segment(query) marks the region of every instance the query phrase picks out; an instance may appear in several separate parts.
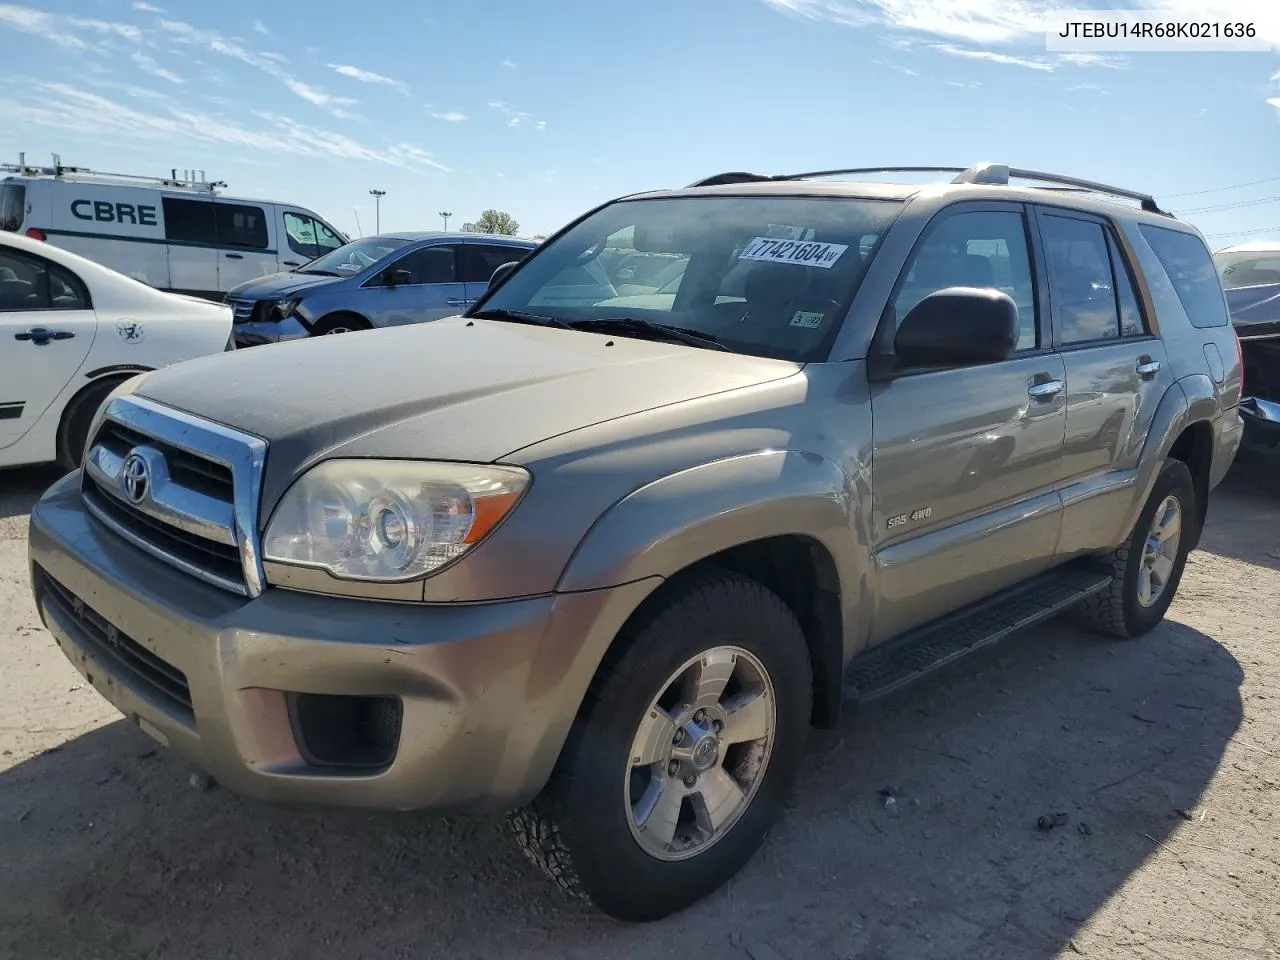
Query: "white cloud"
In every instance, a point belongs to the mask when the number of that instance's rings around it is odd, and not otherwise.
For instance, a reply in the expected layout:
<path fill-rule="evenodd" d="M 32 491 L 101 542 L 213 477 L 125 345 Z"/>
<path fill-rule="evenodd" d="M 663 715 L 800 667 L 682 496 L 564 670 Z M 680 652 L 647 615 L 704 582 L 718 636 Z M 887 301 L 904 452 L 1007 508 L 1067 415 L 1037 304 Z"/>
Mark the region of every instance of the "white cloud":
<path fill-rule="evenodd" d="M 433 112 L 429 115 L 436 119 L 448 122 L 455 123 L 464 121 L 468 119 L 466 115 L 462 113 L 454 111 L 448 111 L 446 112 Z"/>
<path fill-rule="evenodd" d="M 1040 71 L 1051 72 L 1056 68 L 1050 60 L 1008 55 L 991 51 L 963 48 L 950 43 L 937 43 L 930 45 L 932 49 L 954 56 L 987 61 L 1008 65 L 1012 65 Z"/>
<path fill-rule="evenodd" d="M 39 37 L 70 49 L 85 49 L 89 46 L 84 41 L 62 29 L 56 17 L 47 13 L 18 5 L 0 4 L 0 24 L 15 30 Z"/>
<path fill-rule="evenodd" d="M 133 8 L 142 12 L 157 13 L 165 13 L 164 8 L 152 4 L 143 0 L 136 0 L 133 4 Z"/>
<path fill-rule="evenodd" d="M 271 31 L 267 27 L 260 19 L 255 19 L 252 25 L 252 29 L 257 33 L 269 36 L 271 35 Z"/>
<path fill-rule="evenodd" d="M 179 75 L 158 65 L 153 58 L 139 51 L 135 51 L 132 55 L 132 60 L 140 69 L 149 74 L 176 84 L 185 84 L 185 79 Z"/>
<path fill-rule="evenodd" d="M 191 109 L 186 103 L 151 92 L 152 109 L 138 108 L 67 83 L 8 78 L 0 82 L 0 123 L 16 127 L 35 126 L 75 133 L 92 128 L 97 136 L 133 143 L 141 141 L 171 144 L 182 141 L 312 157 L 371 162 L 412 171 L 451 171 L 421 147 L 401 142 L 377 148 L 336 132 L 304 125 L 279 114 L 257 113 L 264 126 L 250 127 Z"/>
<path fill-rule="evenodd" d="M 545 130 L 547 126 L 546 121 L 539 120 L 541 121 L 537 121 L 536 128 L 540 131 Z"/>
<path fill-rule="evenodd" d="M 407 85 L 402 82 L 383 75 L 354 66 L 348 65 L 329 63 L 328 67 L 338 73 L 349 78 L 365 83 L 390 86 L 404 93 L 408 93 Z"/>
<path fill-rule="evenodd" d="M 504 115 L 507 119 L 506 126 L 511 127 L 519 127 L 534 119 L 532 114 L 516 109 L 503 100 L 488 102 L 488 107 Z M 537 121 L 531 125 L 538 130 L 546 129 L 546 121 Z"/>
<path fill-rule="evenodd" d="M 107 22 L 102 20 L 73 17 L 69 17 L 66 21 L 69 26 L 93 31 L 105 35 L 115 35 L 134 42 L 141 40 L 142 36 L 142 30 L 135 26 L 128 24 Z"/>
<path fill-rule="evenodd" d="M 326 107 L 330 106 L 354 104 L 358 101 L 348 98 L 335 97 L 292 77 L 288 77 L 283 79 L 286 87 L 300 97 L 318 106 Z"/>
<path fill-rule="evenodd" d="M 501 62 L 501 66 L 507 69 L 512 70 L 517 69 L 517 64 L 508 58 L 509 59 L 505 59 Z"/>

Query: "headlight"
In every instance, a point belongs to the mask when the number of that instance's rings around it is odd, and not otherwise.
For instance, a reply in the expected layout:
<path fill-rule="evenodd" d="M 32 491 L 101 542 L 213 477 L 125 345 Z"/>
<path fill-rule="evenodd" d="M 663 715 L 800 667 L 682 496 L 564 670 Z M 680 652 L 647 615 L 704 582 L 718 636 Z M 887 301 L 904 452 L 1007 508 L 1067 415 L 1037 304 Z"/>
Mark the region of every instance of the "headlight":
<path fill-rule="evenodd" d="M 301 298 L 295 297 L 276 301 L 273 308 L 280 318 L 287 318 L 293 314 L 297 309 L 301 302 Z"/>
<path fill-rule="evenodd" d="M 267 561 L 324 569 L 342 580 L 404 581 L 420 577 L 463 555 L 497 526 L 517 503 L 529 483 L 529 473 L 516 467 L 408 461 L 347 459 L 322 462 L 296 481 L 278 505 L 264 538 L 263 555 Z"/>

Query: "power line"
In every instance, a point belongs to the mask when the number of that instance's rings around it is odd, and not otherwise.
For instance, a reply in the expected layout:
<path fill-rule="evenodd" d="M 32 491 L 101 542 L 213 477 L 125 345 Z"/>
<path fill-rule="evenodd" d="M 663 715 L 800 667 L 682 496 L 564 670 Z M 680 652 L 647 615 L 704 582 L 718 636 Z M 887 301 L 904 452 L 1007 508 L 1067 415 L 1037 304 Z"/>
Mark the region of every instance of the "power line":
<path fill-rule="evenodd" d="M 1273 226 L 1271 227 L 1249 230 L 1210 234 L 1205 235 L 1210 238 L 1245 236 L 1250 236 L 1259 234 L 1280 232 L 1280 226 Z"/>
<path fill-rule="evenodd" d="M 1163 199 L 1173 199 L 1185 197 L 1198 196 L 1216 192 L 1220 192 L 1275 182 L 1280 182 L 1280 177 L 1272 177 L 1260 180 L 1244 183 L 1177 194 L 1162 194 Z"/>
<path fill-rule="evenodd" d="M 1276 196 L 1216 205 L 1188 209 L 1176 208 L 1174 212 L 1181 214 L 1195 214 L 1222 211 L 1255 206 L 1271 203 L 1280 202 L 1280 196 Z"/>

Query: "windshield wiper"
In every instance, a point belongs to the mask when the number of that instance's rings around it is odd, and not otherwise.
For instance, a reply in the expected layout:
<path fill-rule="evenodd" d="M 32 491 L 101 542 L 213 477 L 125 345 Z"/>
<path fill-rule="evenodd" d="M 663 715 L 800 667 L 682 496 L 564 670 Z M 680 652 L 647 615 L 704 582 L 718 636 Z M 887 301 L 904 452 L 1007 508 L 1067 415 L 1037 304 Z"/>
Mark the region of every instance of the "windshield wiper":
<path fill-rule="evenodd" d="M 715 337 L 699 331 L 635 317 L 605 317 L 570 322 L 569 326 L 575 329 L 593 329 L 616 330 L 620 332 L 643 332 L 677 341 L 692 346 L 727 351 L 731 350 Z"/>
<path fill-rule="evenodd" d="M 559 318 L 514 310 L 497 308 L 493 309 L 486 309 L 467 315 L 472 318 L 489 319 L 502 321 L 526 323 L 545 326 L 553 326 L 568 329 L 573 329 L 571 324 Z"/>

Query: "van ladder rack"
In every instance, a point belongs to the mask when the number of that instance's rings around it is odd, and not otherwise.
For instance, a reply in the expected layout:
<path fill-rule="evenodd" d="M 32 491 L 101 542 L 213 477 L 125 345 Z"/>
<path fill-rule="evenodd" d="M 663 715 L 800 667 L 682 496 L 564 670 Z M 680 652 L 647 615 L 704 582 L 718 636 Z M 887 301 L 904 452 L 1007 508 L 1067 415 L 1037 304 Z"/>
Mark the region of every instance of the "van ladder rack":
<path fill-rule="evenodd" d="M 176 168 L 171 171 L 171 177 L 157 177 L 141 175 L 101 172 L 82 167 L 63 165 L 55 153 L 53 166 L 36 166 L 27 164 L 22 154 L 17 164 L 0 164 L 0 171 L 30 177 L 50 177 L 58 179 L 107 184 L 122 183 L 129 185 L 149 185 L 164 188 L 214 193 L 228 185 L 223 181 L 210 181 L 204 178 L 204 170 L 182 170 L 182 178 Z"/>

